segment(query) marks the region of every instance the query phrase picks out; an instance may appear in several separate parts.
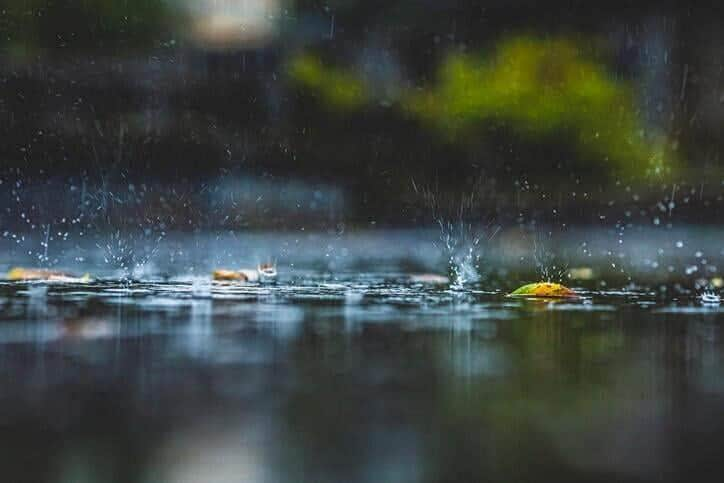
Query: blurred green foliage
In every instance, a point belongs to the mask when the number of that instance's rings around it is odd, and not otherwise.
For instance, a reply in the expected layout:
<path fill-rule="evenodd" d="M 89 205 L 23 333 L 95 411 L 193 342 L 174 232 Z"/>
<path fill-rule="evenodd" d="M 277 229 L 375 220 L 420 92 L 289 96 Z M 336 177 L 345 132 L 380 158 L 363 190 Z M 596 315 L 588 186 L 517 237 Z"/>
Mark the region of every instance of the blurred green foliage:
<path fill-rule="evenodd" d="M 149 46 L 162 33 L 172 14 L 169 2 L 162 0 L 10 0 L 2 8 L 0 19 L 0 48 L 11 55 L 23 56 L 46 50 L 76 50 L 84 51 L 102 49 L 135 49 Z"/>
<path fill-rule="evenodd" d="M 367 87 L 362 79 L 350 72 L 341 69 L 325 66 L 319 58 L 309 54 L 299 56 L 293 59 L 288 68 L 289 73 L 296 82 L 315 93 L 323 104 L 330 109 L 346 111 L 360 109 L 368 103 L 370 99 Z"/>
<path fill-rule="evenodd" d="M 626 84 L 614 80 L 601 64 L 585 58 L 573 42 L 566 40 L 542 40 L 523 37 L 502 41 L 492 59 L 486 60 L 467 55 L 452 55 L 441 65 L 439 83 L 433 90 L 411 95 L 406 101 L 406 107 L 450 136 L 466 135 L 485 124 L 501 124 L 512 127 L 518 134 L 531 139 L 559 137 L 573 143 L 582 157 L 607 160 L 627 174 L 641 174 L 643 170 L 661 171 L 665 162 L 661 139 L 647 140 L 644 127 L 638 118 L 632 91 Z"/>
<path fill-rule="evenodd" d="M 638 115 L 633 91 L 627 83 L 614 79 L 602 63 L 585 54 L 574 41 L 567 39 L 541 39 L 519 36 L 501 40 L 491 57 L 454 53 L 448 55 L 441 64 L 436 85 L 418 90 L 404 89 L 397 105 L 402 111 L 432 128 L 446 141 L 465 145 L 498 128 L 507 130 L 525 141 L 558 143 L 571 148 L 582 160 L 599 162 L 623 175 L 665 174 L 674 164 L 673 156 L 667 151 L 665 137 L 657 133 L 648 133 Z M 345 111 L 361 108 L 374 97 L 361 76 L 335 68 L 325 67 L 318 58 L 305 54 L 291 62 L 291 78 L 304 88 L 313 92 L 328 109 Z"/>

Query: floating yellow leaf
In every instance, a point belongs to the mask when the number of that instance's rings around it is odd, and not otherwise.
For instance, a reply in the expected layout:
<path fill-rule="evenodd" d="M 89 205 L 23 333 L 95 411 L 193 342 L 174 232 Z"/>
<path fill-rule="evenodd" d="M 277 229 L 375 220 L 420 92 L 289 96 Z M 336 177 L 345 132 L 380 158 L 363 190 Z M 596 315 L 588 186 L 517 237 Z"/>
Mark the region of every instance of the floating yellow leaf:
<path fill-rule="evenodd" d="M 560 284 L 547 282 L 540 282 L 525 285 L 510 293 L 509 296 L 534 297 L 555 298 L 563 298 L 576 297 L 577 295 L 574 291 Z"/>
<path fill-rule="evenodd" d="M 219 281 L 232 281 L 245 282 L 249 281 L 248 276 L 244 273 L 240 271 L 229 270 L 223 269 L 218 269 L 213 272 L 213 279 Z"/>
<path fill-rule="evenodd" d="M 15 267 L 8 272 L 6 278 L 12 281 L 45 281 L 68 282 L 87 282 L 91 280 L 90 274 L 86 274 L 80 277 L 63 272 L 45 269 L 28 269 L 20 267 Z"/>

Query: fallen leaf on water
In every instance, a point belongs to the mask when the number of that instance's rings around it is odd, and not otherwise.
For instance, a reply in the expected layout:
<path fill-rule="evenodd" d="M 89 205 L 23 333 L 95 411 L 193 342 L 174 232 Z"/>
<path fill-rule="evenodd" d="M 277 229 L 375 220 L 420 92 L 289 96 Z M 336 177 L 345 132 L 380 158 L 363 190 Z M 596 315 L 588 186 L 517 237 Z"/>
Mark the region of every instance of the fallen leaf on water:
<path fill-rule="evenodd" d="M 577 295 L 574 291 L 560 284 L 547 282 L 539 282 L 523 285 L 508 295 L 510 296 L 531 297 L 563 298 L 568 297 L 576 297 Z"/>
<path fill-rule="evenodd" d="M 8 272 L 6 278 L 12 281 L 45 281 L 68 282 L 87 282 L 91 280 L 90 274 L 86 274 L 81 277 L 59 271 L 44 269 L 28 269 L 20 267 L 15 267 Z"/>
<path fill-rule="evenodd" d="M 217 281 L 234 281 L 245 282 L 250 281 L 246 274 L 240 271 L 229 270 L 223 269 L 219 269 L 213 271 L 213 279 Z"/>

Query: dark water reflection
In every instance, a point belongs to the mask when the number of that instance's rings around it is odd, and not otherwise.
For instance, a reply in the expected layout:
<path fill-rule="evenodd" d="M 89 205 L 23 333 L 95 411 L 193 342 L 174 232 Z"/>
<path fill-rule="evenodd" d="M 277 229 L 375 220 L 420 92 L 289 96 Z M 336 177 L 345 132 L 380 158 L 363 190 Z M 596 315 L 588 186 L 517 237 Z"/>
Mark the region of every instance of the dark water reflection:
<path fill-rule="evenodd" d="M 123 285 L 113 282 L 84 285 L 0 284 L 0 459 L 4 481 L 101 482 L 343 481 L 347 482 L 464 481 L 722 481 L 721 451 L 724 441 L 724 355 L 721 332 L 724 308 L 702 306 L 692 299 L 670 304 L 643 294 L 593 294 L 581 302 L 563 303 L 512 301 L 497 294 L 478 292 L 457 293 L 371 278 L 325 282 L 315 279 L 272 287 L 238 287 L 212 284 L 203 280 Z"/>

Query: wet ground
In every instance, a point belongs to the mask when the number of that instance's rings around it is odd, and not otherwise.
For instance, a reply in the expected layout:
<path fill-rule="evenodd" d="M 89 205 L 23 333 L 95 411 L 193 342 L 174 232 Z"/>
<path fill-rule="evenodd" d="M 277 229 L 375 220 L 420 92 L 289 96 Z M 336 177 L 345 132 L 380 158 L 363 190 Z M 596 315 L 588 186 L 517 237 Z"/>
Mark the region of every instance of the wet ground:
<path fill-rule="evenodd" d="M 153 271 L 136 279 L 105 278 L 86 284 L 0 282 L 0 467 L 5 482 L 151 482 L 304 481 L 315 482 L 592 481 L 721 481 L 724 440 L 724 305 L 702 303 L 694 285 L 696 273 L 667 287 L 623 280 L 620 287 L 601 287 L 598 281 L 569 281 L 581 289 L 581 299 L 560 301 L 506 299 L 504 287 L 485 279 L 458 290 L 413 281 L 399 267 L 421 268 L 415 257 L 377 253 L 374 240 L 322 245 L 327 253 L 348 249 L 347 269 L 335 271 L 296 251 L 297 263 L 282 262 L 277 285 L 240 285 L 211 282 L 205 267 L 174 274 L 158 260 Z M 83 252 L 91 260 L 78 263 L 86 271 L 106 247 L 62 253 L 67 259 Z M 689 262 L 661 259 L 683 273 Z M 378 268 L 364 272 L 348 268 L 364 262 Z M 701 271 L 718 260 L 711 253 Z M 368 247 L 368 257 L 354 251 L 358 246 Z M 263 244 L 257 245 L 253 256 L 261 257 Z"/>

